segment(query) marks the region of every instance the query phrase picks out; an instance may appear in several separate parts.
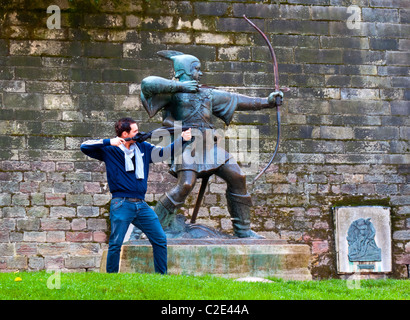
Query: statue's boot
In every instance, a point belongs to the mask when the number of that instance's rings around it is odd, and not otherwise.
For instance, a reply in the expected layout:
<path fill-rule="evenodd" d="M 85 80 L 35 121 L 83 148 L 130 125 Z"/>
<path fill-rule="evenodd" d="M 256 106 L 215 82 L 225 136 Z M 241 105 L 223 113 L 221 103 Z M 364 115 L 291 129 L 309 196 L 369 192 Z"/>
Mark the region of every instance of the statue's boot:
<path fill-rule="evenodd" d="M 247 238 L 264 239 L 264 237 L 259 235 L 250 229 L 250 209 L 252 205 L 252 200 L 250 194 L 241 195 L 232 193 L 227 190 L 226 196 L 227 200 L 228 210 L 232 218 L 233 228 L 235 236 L 242 238 Z"/>
<path fill-rule="evenodd" d="M 174 213 L 185 203 L 176 201 L 167 193 L 161 197 L 157 203 L 154 210 L 158 217 L 168 239 L 177 238 L 191 239 L 196 238 L 230 238 L 231 236 L 222 233 L 212 228 L 196 224 L 187 224 L 185 215 Z"/>
<path fill-rule="evenodd" d="M 176 215 L 175 212 L 185 203 L 176 201 L 166 193 L 160 198 L 155 207 L 154 210 L 157 215 L 164 230 L 168 234 L 175 234 L 184 230 L 186 224 L 181 223 L 180 219 L 176 219 Z"/>

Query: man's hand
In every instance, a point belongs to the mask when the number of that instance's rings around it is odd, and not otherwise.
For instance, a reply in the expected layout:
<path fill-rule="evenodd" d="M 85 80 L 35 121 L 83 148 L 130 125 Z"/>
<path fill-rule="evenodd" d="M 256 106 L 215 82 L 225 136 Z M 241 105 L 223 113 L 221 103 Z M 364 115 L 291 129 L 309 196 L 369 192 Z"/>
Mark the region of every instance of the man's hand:
<path fill-rule="evenodd" d="M 268 103 L 273 106 L 282 105 L 283 99 L 283 92 L 281 91 L 275 91 L 270 94 L 268 98 Z"/>
<path fill-rule="evenodd" d="M 198 91 L 199 90 L 199 86 L 198 82 L 194 80 L 189 80 L 191 81 L 177 82 L 181 92 L 188 93 L 194 93 Z"/>
<path fill-rule="evenodd" d="M 125 144 L 125 140 L 123 138 L 117 137 L 116 138 L 110 139 L 110 144 L 113 146 L 117 146 L 118 148 L 121 144 Z"/>
<path fill-rule="evenodd" d="M 192 137 L 191 130 L 191 128 L 187 130 L 182 132 L 181 135 L 184 141 L 190 141 Z"/>

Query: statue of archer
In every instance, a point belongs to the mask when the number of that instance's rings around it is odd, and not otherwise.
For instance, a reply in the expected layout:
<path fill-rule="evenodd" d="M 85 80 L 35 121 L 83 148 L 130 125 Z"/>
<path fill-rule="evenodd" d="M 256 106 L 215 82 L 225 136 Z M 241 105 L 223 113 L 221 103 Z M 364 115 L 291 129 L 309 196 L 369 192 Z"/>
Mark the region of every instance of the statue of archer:
<path fill-rule="evenodd" d="M 176 121 L 187 127 L 197 128 L 203 135 L 203 158 L 208 160 L 193 163 L 184 161 L 184 155 L 192 155 L 194 143 L 187 143 L 182 146 L 182 163 L 172 162 L 170 168 L 170 173 L 178 179 L 176 186 L 164 194 L 158 201 L 154 210 L 157 214 L 169 238 L 180 227 L 176 221 L 175 212 L 183 205 L 185 200 L 195 186 L 197 178 L 202 178 L 202 185 L 207 182 L 210 176 L 214 174 L 226 181 L 227 185 L 226 195 L 228 210 L 232 219 L 234 235 L 241 238 L 263 238 L 250 229 L 250 209 L 252 205 L 251 197 L 247 190 L 245 176 L 231 154 L 218 145 L 214 127 L 211 122 L 211 114 L 219 118 L 229 125 L 236 110 L 259 110 L 265 108 L 274 108 L 278 97 L 282 99 L 284 94 L 280 91 L 272 92 L 268 98 L 251 97 L 199 85 L 199 81 L 202 75 L 200 60 L 194 56 L 175 51 L 166 50 L 158 52 L 160 56 L 172 61 L 175 73 L 175 80 L 170 80 L 155 76 L 150 76 L 142 80 L 141 89 L 141 98 L 143 105 L 151 118 L 161 110 L 163 114 L 163 127 L 173 127 Z M 210 152 L 223 155 L 223 161 L 216 161 L 215 156 L 208 157 Z M 209 139 L 214 142 L 209 143 Z"/>

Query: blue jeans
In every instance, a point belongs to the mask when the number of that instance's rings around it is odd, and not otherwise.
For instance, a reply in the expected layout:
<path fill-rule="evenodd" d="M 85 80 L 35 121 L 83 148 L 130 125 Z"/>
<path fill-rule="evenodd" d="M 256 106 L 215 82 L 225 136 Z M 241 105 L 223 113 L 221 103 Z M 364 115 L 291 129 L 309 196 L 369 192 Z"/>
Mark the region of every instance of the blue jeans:
<path fill-rule="evenodd" d="M 155 272 L 163 274 L 167 274 L 167 239 L 158 218 L 156 214 L 148 205 L 145 201 L 139 202 L 131 202 L 126 200 L 126 198 L 112 198 L 110 209 L 111 231 L 109 239 L 109 244 L 106 269 L 108 273 L 115 273 L 119 271 L 119 266 L 121 247 L 128 228 L 131 223 L 145 233 L 149 240 L 153 248 L 154 264 Z"/>

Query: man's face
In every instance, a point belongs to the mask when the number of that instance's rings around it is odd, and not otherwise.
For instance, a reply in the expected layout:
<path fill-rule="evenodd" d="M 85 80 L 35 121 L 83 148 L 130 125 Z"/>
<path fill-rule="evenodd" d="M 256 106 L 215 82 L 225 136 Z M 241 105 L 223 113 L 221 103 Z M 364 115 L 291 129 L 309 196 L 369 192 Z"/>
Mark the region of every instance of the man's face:
<path fill-rule="evenodd" d="M 122 134 L 121 138 L 125 139 L 126 138 L 131 138 L 135 136 L 138 132 L 138 127 L 136 123 L 134 123 L 130 125 L 130 127 L 131 129 L 129 133 L 125 131 Z M 132 140 L 131 140 L 132 143 L 136 142 Z"/>
<path fill-rule="evenodd" d="M 201 66 L 200 62 L 194 62 L 191 67 L 191 76 L 192 80 L 195 80 L 199 82 L 199 81 L 203 74 L 200 69 L 201 67 Z"/>

